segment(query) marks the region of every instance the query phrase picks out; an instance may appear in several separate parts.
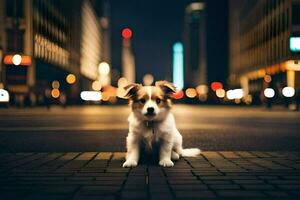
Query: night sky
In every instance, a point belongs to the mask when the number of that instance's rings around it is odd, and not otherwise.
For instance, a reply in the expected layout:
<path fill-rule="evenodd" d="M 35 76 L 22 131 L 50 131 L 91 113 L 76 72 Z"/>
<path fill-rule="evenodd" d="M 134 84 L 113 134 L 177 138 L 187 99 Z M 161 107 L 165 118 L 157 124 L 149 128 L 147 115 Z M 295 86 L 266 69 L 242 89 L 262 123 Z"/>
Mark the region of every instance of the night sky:
<path fill-rule="evenodd" d="M 110 0 L 111 11 L 112 51 L 112 64 L 113 68 L 121 69 L 121 30 L 126 27 L 130 27 L 133 31 L 133 51 L 135 55 L 137 82 L 141 82 L 144 74 L 149 73 L 153 74 L 156 80 L 165 79 L 167 74 L 171 74 L 172 58 L 172 47 L 173 43 L 183 40 L 184 12 L 187 4 L 195 1 L 189 0 L 181 0 L 177 1 L 171 0 L 153 0 L 149 1 L 135 0 L 126 1 L 116 0 Z M 225 81 L 227 74 L 228 35 L 227 32 L 227 0 L 209 0 L 207 4 L 207 25 L 208 67 L 210 79 Z"/>

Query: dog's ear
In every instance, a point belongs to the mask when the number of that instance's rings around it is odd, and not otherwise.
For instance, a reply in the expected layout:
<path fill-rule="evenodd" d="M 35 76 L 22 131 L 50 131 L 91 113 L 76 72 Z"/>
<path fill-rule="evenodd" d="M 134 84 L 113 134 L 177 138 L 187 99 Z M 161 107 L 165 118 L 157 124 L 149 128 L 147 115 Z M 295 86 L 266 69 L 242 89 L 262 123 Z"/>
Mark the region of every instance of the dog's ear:
<path fill-rule="evenodd" d="M 160 87 L 166 95 L 170 96 L 171 95 L 174 93 L 176 93 L 176 87 L 171 83 L 167 81 L 156 81 L 155 84 L 155 86 Z"/>
<path fill-rule="evenodd" d="M 130 84 L 124 87 L 125 92 L 124 94 L 124 98 L 127 99 L 131 99 L 135 97 L 137 93 L 138 89 L 139 90 L 141 86 L 141 84 L 131 83 L 133 84 Z"/>

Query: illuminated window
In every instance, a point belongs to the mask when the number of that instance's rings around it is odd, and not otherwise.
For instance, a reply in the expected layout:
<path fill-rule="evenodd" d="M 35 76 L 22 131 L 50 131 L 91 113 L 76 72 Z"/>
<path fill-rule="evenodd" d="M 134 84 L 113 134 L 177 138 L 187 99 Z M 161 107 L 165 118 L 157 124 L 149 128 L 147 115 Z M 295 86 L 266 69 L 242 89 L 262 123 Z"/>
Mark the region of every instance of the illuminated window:
<path fill-rule="evenodd" d="M 295 52 L 300 52 L 300 37 L 290 37 L 290 45 L 289 45 L 290 47 L 290 51 Z"/>

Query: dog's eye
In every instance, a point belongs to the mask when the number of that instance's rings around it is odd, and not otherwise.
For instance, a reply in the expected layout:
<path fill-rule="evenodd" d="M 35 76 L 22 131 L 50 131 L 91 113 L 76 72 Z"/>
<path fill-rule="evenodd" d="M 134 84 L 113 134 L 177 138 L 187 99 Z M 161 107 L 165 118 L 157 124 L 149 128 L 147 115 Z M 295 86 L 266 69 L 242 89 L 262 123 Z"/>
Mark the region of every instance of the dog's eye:
<path fill-rule="evenodd" d="M 139 99 L 140 103 L 144 104 L 146 101 L 145 99 L 140 99 L 140 101 Z"/>
<path fill-rule="evenodd" d="M 159 98 L 158 99 L 157 97 L 156 102 L 158 105 L 161 101 L 161 99 Z"/>

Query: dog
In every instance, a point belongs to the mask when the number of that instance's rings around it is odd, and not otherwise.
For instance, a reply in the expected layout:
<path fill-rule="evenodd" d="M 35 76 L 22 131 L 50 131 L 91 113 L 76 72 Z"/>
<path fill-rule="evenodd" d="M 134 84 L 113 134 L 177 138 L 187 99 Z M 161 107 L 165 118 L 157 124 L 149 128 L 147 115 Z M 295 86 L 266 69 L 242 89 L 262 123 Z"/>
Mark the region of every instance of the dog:
<path fill-rule="evenodd" d="M 131 107 L 131 112 L 128 118 L 129 126 L 129 132 L 126 141 L 127 152 L 126 155 L 126 160 L 123 164 L 123 167 L 134 167 L 138 165 L 142 148 L 151 153 L 155 144 L 158 146 L 159 161 L 159 165 L 165 167 L 173 167 L 174 165 L 173 160 L 178 160 L 180 156 L 189 157 L 195 157 L 201 153 L 200 149 L 197 148 L 183 149 L 182 144 L 182 136 L 176 127 L 174 116 L 170 111 L 172 106 L 171 98 L 172 94 L 176 92 L 176 88 L 173 84 L 166 81 L 157 81 L 154 86 L 144 86 L 136 83 L 130 84 L 124 88 L 125 90 L 124 98 L 129 99 L 129 104 Z"/>

